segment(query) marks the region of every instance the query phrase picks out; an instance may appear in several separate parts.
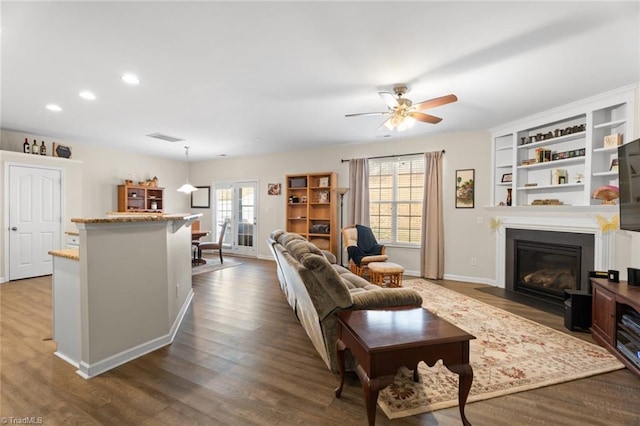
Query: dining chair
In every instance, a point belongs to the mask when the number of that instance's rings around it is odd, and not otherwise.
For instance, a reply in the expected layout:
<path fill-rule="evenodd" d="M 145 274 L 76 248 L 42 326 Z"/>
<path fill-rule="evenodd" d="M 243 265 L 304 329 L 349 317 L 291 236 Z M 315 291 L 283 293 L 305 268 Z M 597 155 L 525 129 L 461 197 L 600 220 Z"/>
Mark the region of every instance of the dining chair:
<path fill-rule="evenodd" d="M 221 226 L 221 229 L 218 240 L 217 242 L 201 242 L 199 245 L 199 251 L 206 250 L 218 250 L 220 258 L 221 263 L 223 263 L 223 259 L 222 246 L 225 233 L 226 229 L 228 225 L 228 220 L 225 220 Z"/>

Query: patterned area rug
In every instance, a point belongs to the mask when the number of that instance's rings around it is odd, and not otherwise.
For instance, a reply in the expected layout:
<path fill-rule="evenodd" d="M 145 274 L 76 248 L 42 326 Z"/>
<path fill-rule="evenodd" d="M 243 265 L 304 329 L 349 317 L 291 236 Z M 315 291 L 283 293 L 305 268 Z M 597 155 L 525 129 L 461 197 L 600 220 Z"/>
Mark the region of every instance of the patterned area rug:
<path fill-rule="evenodd" d="M 219 258 L 217 257 L 213 259 L 206 257 L 206 263 L 202 265 L 194 266 L 192 268 L 192 276 L 200 274 L 219 270 L 240 265 L 241 263 L 227 257 L 224 258 L 224 263 L 221 264 Z"/>
<path fill-rule="evenodd" d="M 404 281 L 404 287 L 412 287 L 423 296 L 423 307 L 477 337 L 470 344 L 470 361 L 474 375 L 468 403 L 578 379 L 624 368 L 619 361 L 602 347 L 589 343 L 426 281 L 420 279 Z M 418 367 L 420 380 L 417 384 L 412 381 L 412 372 L 405 368 L 399 370 L 394 383 L 380 392 L 378 403 L 390 419 L 404 417 L 458 405 L 458 376 L 445 368 L 439 360 L 432 368 L 421 362 Z"/>

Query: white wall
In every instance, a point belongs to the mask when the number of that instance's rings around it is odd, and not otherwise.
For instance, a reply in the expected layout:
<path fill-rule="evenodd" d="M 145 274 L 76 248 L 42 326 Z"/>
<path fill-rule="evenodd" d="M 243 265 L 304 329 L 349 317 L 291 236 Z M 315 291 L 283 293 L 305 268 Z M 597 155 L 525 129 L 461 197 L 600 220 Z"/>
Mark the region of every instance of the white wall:
<path fill-rule="evenodd" d="M 35 138 L 39 143 L 44 139 L 49 155 L 52 151 L 51 145 L 52 139 L 20 132 L 0 130 L 0 166 L 2 170 L 0 174 L 0 199 L 4 200 L 4 166 L 6 161 L 29 163 L 59 165 L 65 170 L 67 195 L 65 199 L 65 209 L 63 221 L 63 231 L 77 230 L 69 220 L 73 217 L 105 217 L 106 213 L 117 210 L 117 185 L 123 183 L 124 179 L 130 178 L 137 182 L 156 176 L 159 180 L 159 186 L 164 187 L 164 207 L 167 212 L 179 213 L 190 212 L 190 197 L 175 190 L 185 182 L 187 175 L 187 166 L 185 161 L 177 161 L 114 150 L 107 147 L 92 146 L 72 141 L 55 141 L 72 147 L 72 161 L 56 158 L 22 154 L 22 145 L 26 136 L 31 142 Z M 0 278 L 6 278 L 4 268 L 5 260 L 4 245 L 7 231 L 0 232 Z M 4 224 L 4 209 L 0 209 L 0 223 Z"/>
<path fill-rule="evenodd" d="M 285 227 L 285 196 L 267 196 L 267 183 L 285 183 L 285 174 L 334 171 L 338 174 L 338 186 L 348 186 L 348 163 L 341 163 L 342 159 L 446 150 L 444 157 L 445 278 L 478 282 L 492 282 L 495 277 L 495 242 L 489 226 L 489 217 L 482 207 L 490 205 L 490 134 L 484 131 L 462 133 L 440 134 L 412 139 L 389 140 L 373 143 L 336 146 L 308 151 L 289 152 L 257 157 L 225 158 L 190 164 L 190 182 L 195 185 L 213 185 L 217 182 L 249 180 L 257 180 L 259 189 L 259 206 L 257 251 L 260 258 L 271 258 L 265 240 L 273 230 Z M 81 188 L 83 202 L 80 207 L 75 206 L 74 213 L 66 216 L 102 217 L 117 206 L 117 185 L 128 177 L 136 181 L 157 176 L 161 187 L 165 188 L 165 210 L 169 212 L 189 212 L 190 198 L 175 191 L 185 181 L 187 170 L 185 161 L 174 161 L 65 141 L 58 141 L 72 147 L 72 159 L 82 161 L 81 177 L 77 183 Z M 455 170 L 475 168 L 476 189 L 475 209 L 455 209 Z M 404 266 L 407 271 L 419 272 L 419 251 L 403 248 L 389 247 L 388 252 L 392 260 Z M 32 135 L 4 130 L 0 134 L 0 149 L 21 152 L 24 136 L 33 139 Z M 203 226 L 212 227 L 212 210 L 197 209 L 193 212 L 203 213 Z M 345 197 L 345 224 L 349 220 L 347 216 L 348 193 Z M 477 266 L 471 266 L 471 257 L 477 260 Z M 63 230 L 73 229 L 67 222 Z M 4 265 L 4 252 L 0 263 Z M 50 146 L 50 139 L 44 139 Z"/>
<path fill-rule="evenodd" d="M 447 277 L 480 282 L 491 282 L 495 276 L 495 243 L 490 231 L 488 216 L 482 207 L 489 205 L 490 155 L 490 136 L 486 131 L 436 135 L 420 138 L 327 147 L 315 150 L 290 152 L 257 157 L 225 158 L 191 164 L 190 180 L 195 186 L 208 185 L 214 186 L 216 182 L 251 180 L 258 180 L 259 194 L 258 240 L 258 257 L 271 258 L 265 241 L 273 230 L 285 228 L 285 194 L 278 196 L 266 196 L 268 183 L 282 183 L 284 188 L 286 174 L 332 171 L 338 173 L 338 186 L 348 187 L 348 164 L 340 161 L 346 159 L 445 150 L 443 179 L 445 228 L 445 273 Z M 475 209 L 455 209 L 455 169 L 475 169 L 476 188 Z M 419 250 L 388 247 L 388 253 L 393 261 L 403 265 L 407 271 L 419 271 Z M 212 209 L 197 210 L 203 213 L 203 226 L 212 230 Z M 345 225 L 349 220 L 346 214 L 349 194 L 345 195 Z M 477 258 L 477 266 L 471 266 L 471 257 Z M 482 223 L 478 224 L 478 217 L 482 218 Z"/>

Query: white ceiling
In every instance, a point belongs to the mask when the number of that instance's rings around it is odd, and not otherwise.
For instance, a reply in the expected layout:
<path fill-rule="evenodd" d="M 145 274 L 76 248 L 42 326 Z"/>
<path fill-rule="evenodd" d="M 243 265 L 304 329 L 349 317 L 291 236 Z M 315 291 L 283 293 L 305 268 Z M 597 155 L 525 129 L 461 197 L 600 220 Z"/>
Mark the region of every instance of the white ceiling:
<path fill-rule="evenodd" d="M 184 158 L 184 145 L 190 145 L 190 159 L 251 155 L 329 145 L 390 140 L 436 133 L 487 129 L 515 119 L 640 80 L 640 8 L 638 2 L 298 2 L 10 2 L 1 1 L 1 128 L 35 134 L 72 143 L 96 144 L 176 159 Z M 377 131 L 383 116 L 344 118 L 347 113 L 382 111 L 386 109 L 377 91 L 390 91 L 397 82 L 409 84 L 408 98 L 417 102 L 455 92 L 459 102 L 426 111 L 444 119 L 437 125 L 418 123 L 410 130 L 383 138 L 388 132 Z M 184 138 L 187 142 L 169 143 L 144 136 L 156 132 Z M 119 78 L 125 72 L 135 72 L 142 81 L 138 87 L 126 86 Z M 98 97 L 94 102 L 77 97 L 80 90 L 92 90 Z M 45 109 L 47 103 L 58 103 L 64 110 L 56 114 Z"/>

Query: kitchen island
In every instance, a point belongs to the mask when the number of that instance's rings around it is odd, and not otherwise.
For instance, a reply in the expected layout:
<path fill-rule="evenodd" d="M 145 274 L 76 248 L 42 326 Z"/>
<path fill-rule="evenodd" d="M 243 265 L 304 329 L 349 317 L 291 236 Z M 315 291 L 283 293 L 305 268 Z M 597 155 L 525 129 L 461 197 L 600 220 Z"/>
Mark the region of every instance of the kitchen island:
<path fill-rule="evenodd" d="M 86 378 L 93 377 L 154 350 L 171 343 L 193 296 L 191 284 L 191 224 L 200 218 L 202 214 L 157 214 L 153 215 L 120 215 L 103 218 L 72 218 L 79 231 L 79 249 L 51 250 L 54 260 L 53 285 L 53 337 L 58 345 L 56 355 L 78 368 L 77 373 Z"/>

